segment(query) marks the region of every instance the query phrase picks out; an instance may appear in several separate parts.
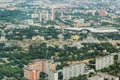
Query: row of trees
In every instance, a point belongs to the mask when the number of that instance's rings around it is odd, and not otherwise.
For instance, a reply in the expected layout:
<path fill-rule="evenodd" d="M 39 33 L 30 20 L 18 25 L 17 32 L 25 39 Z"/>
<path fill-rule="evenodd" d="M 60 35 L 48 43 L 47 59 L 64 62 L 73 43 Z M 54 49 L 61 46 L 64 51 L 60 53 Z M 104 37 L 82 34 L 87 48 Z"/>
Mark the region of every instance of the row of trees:
<path fill-rule="evenodd" d="M 23 69 L 24 65 L 27 65 L 31 59 L 29 58 L 30 56 L 26 53 L 21 53 L 23 52 L 18 53 L 17 51 L 17 53 L 13 52 L 15 53 L 11 52 L 1 52 L 0 55 L 0 59 L 1 57 L 0 63 L 2 63 L 0 66 L 0 80 L 1 80 L 6 77 L 7 79 L 8 77 L 8 80 L 11 78 L 13 79 L 11 80 L 17 80 L 15 79 L 20 80 L 25 80 L 23 77 Z M 8 61 L 3 61 L 5 60 L 1 58 L 6 58 L 7 60 Z"/>
<path fill-rule="evenodd" d="M 96 44 L 82 44 L 85 46 L 83 47 L 79 49 L 78 49 L 75 47 L 69 47 L 66 45 L 64 45 L 64 48 L 59 48 L 59 46 L 53 46 L 55 47 L 49 46 L 45 43 L 41 43 L 36 45 L 35 44 L 30 46 L 29 48 L 29 52 L 23 52 L 19 50 L 18 51 L 4 52 L 0 52 L 0 56 L 1 60 L 3 58 L 7 58 L 8 62 L 4 62 L 0 60 L 3 64 L 4 65 L 0 65 L 1 66 L 0 69 L 0 79 L 1 79 L 5 76 L 9 77 L 13 77 L 18 80 L 23 80 L 21 79 L 23 76 L 23 69 L 24 65 L 26 65 L 31 61 L 29 60 L 38 59 L 43 59 L 48 58 L 46 59 L 51 59 L 52 56 L 55 61 L 59 61 L 62 62 L 62 65 L 57 67 L 57 69 L 61 69 L 62 67 L 67 65 L 68 64 L 63 64 L 64 61 L 69 61 L 82 60 L 90 58 L 93 58 L 97 56 L 102 56 L 106 55 L 101 51 L 105 49 L 109 52 L 112 53 L 112 52 L 116 52 L 118 50 L 116 49 L 112 46 L 112 45 L 108 43 Z M 90 50 L 95 50 L 92 52 L 90 52 Z M 74 79 L 76 80 L 80 79 L 78 78 L 79 79 Z"/>
<path fill-rule="evenodd" d="M 95 57 L 96 56 L 103 56 L 109 54 L 107 53 L 111 53 L 118 52 L 118 48 L 117 50 L 115 47 L 108 43 L 95 44 L 93 43 L 85 43 L 81 45 L 83 45 L 85 46 L 79 49 L 76 48 L 78 47 L 70 47 L 66 45 L 63 46 L 63 48 L 59 48 L 59 46 L 53 46 L 55 47 L 49 46 L 47 48 L 47 44 L 46 43 L 42 43 L 42 44 L 35 46 L 36 45 L 31 45 L 29 50 L 30 55 L 32 55 L 33 59 L 37 57 L 38 58 L 46 58 L 47 55 L 47 58 L 51 58 L 51 56 L 54 56 L 55 60 L 62 61 L 68 61 L 81 60 Z M 107 52 L 104 52 L 105 51 Z"/>
<path fill-rule="evenodd" d="M 103 72 L 107 72 L 112 75 L 118 76 L 120 73 L 120 64 L 118 63 L 114 63 L 116 64 L 111 65 L 108 67 L 101 70 Z"/>
<path fill-rule="evenodd" d="M 7 22 L 11 22 L 17 24 L 15 23 L 19 23 L 20 20 L 30 19 L 29 18 L 31 17 L 25 14 L 27 13 L 19 10 L 11 10 L 13 11 L 5 9 L 4 10 L 0 10 L 0 20 L 3 20 Z M 19 21 L 17 21 L 18 19 Z"/>
<path fill-rule="evenodd" d="M 87 77 L 85 76 L 81 76 L 80 74 L 80 76 L 69 79 L 72 80 L 87 80 Z"/>
<path fill-rule="evenodd" d="M 46 27 L 29 27 L 31 28 L 21 29 L 14 29 L 13 28 L 12 33 L 9 34 L 9 32 L 12 30 L 7 30 L 5 31 L 7 35 L 6 34 L 6 39 L 7 37 L 10 41 L 10 39 L 17 40 L 21 40 L 25 38 L 23 37 L 24 35 L 27 37 L 24 37 L 30 39 L 34 36 L 38 36 L 36 35 L 44 36 L 46 40 L 53 39 L 57 39 L 59 34 L 62 32 L 58 29 L 53 28 L 55 27 L 44 28 Z"/>
<path fill-rule="evenodd" d="M 120 34 L 116 33 L 111 33 L 113 34 L 105 34 L 102 36 L 109 38 L 107 39 L 119 40 L 120 40 Z"/>

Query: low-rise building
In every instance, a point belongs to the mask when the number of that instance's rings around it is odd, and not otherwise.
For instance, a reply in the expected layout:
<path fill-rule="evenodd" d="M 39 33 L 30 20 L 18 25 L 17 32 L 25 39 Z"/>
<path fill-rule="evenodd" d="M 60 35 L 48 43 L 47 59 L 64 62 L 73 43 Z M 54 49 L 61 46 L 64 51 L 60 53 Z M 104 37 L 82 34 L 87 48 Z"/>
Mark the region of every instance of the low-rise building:
<path fill-rule="evenodd" d="M 96 75 L 98 76 L 94 76 L 87 79 L 89 80 L 104 80 L 104 78 L 101 78 L 103 77 Z"/>
<path fill-rule="evenodd" d="M 88 78 L 88 80 L 106 80 L 104 79 L 111 80 L 119 80 L 119 77 L 111 75 L 110 75 L 107 73 L 98 73 L 98 75 Z"/>
<path fill-rule="evenodd" d="M 102 17 L 107 16 L 108 12 L 107 14 L 107 11 L 103 10 L 101 10 L 97 13 L 100 14 L 98 15 Z"/>
<path fill-rule="evenodd" d="M 34 36 L 33 35 L 32 40 L 44 40 L 46 39 L 42 36 L 36 35 L 38 36 Z"/>
<path fill-rule="evenodd" d="M 111 75 L 110 75 L 107 73 L 100 73 L 99 75 L 104 78 L 110 80 L 119 80 L 119 77 Z"/>
<path fill-rule="evenodd" d="M 24 19 L 24 24 L 29 25 L 33 25 L 34 23 L 32 19 L 26 19 L 25 21 Z"/>

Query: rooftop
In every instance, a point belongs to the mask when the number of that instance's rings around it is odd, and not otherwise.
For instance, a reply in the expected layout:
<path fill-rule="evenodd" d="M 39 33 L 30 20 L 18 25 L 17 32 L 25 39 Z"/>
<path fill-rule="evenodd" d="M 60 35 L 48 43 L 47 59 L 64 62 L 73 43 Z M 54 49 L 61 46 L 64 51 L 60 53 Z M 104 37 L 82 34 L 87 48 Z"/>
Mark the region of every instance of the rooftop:
<path fill-rule="evenodd" d="M 76 31 L 81 31 L 86 30 L 90 31 L 94 33 L 109 33 L 114 32 L 118 32 L 120 31 L 115 28 L 104 28 L 106 27 L 102 28 L 91 28 L 93 27 L 89 28 L 78 28 L 68 27 L 70 28 L 65 28 L 65 30 Z"/>

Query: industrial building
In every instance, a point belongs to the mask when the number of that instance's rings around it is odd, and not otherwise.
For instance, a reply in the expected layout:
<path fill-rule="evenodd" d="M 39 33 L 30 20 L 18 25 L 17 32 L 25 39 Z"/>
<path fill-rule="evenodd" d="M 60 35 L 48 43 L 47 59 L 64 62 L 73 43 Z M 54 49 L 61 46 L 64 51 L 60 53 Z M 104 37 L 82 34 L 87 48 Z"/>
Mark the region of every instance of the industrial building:
<path fill-rule="evenodd" d="M 65 28 L 64 31 L 66 32 L 70 32 L 70 33 L 74 32 L 78 32 L 87 31 L 94 33 L 118 33 L 120 31 L 115 28 L 109 28 L 111 27 L 105 28 L 107 27 L 99 28 L 91 28 L 93 27 L 85 28 L 76 28 L 68 27 L 70 28 Z"/>

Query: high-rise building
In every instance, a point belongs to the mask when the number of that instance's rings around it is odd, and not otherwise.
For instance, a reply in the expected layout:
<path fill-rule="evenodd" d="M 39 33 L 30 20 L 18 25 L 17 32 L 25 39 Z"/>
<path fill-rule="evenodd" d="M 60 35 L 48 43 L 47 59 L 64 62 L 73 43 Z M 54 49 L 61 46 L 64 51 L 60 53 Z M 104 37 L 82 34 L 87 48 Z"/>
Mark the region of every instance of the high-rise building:
<path fill-rule="evenodd" d="M 49 16 L 51 16 L 48 11 L 40 11 L 38 14 L 38 18 L 41 23 L 43 20 L 48 21 L 46 20 L 51 20 L 51 17 Z"/>
<path fill-rule="evenodd" d="M 52 8 L 52 13 L 51 20 L 54 21 L 56 17 L 56 12 L 55 8 Z"/>
<path fill-rule="evenodd" d="M 38 70 L 31 70 L 26 68 L 25 70 L 24 68 L 24 77 L 29 80 L 38 80 L 39 79 L 39 75 L 40 71 Z"/>
<path fill-rule="evenodd" d="M 102 57 L 98 59 L 96 59 L 96 61 L 95 66 L 96 70 L 101 70 L 101 69 L 109 66 L 110 65 L 114 64 L 114 56 L 113 55 L 109 55 L 109 56 Z"/>
<path fill-rule="evenodd" d="M 78 77 L 79 75 L 83 75 L 85 72 L 85 64 L 83 63 L 76 63 L 78 64 L 73 64 L 69 66 L 63 67 L 63 80 L 68 80 L 73 77 Z"/>
<path fill-rule="evenodd" d="M 120 5 L 120 0 L 117 0 L 118 5 Z"/>
<path fill-rule="evenodd" d="M 43 16 L 40 12 L 39 17 L 39 21 L 42 22 L 43 20 Z"/>
<path fill-rule="evenodd" d="M 56 70 L 56 66 L 53 60 L 48 60 L 43 59 L 39 60 L 35 60 L 30 63 L 25 67 L 24 68 L 24 76 L 26 79 L 33 80 L 38 80 L 39 78 L 40 72 L 45 72 L 43 73 L 49 74 L 49 71 L 52 70 Z"/>
<path fill-rule="evenodd" d="M 48 80 L 58 80 L 58 72 L 57 72 L 54 70 L 50 70 L 48 76 Z"/>
<path fill-rule="evenodd" d="M 104 0 L 101 0 L 102 3 L 104 3 Z"/>
<path fill-rule="evenodd" d="M 6 41 L 7 40 L 5 36 L 6 35 L 4 30 L 2 30 L 2 35 L 1 33 L 0 41 Z"/>

